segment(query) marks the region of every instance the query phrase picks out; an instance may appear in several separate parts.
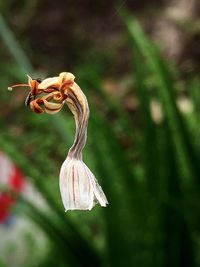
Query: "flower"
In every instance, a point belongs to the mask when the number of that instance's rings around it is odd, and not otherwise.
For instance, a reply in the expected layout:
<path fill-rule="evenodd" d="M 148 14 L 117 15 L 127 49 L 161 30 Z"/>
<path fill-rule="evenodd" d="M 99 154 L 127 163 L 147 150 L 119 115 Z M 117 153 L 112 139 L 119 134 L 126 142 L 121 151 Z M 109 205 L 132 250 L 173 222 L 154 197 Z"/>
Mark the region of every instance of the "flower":
<path fill-rule="evenodd" d="M 33 79 L 28 75 L 28 84 L 21 84 L 10 87 L 8 89 L 20 86 L 25 86 L 30 88 L 31 90 L 25 102 L 35 113 L 40 114 L 45 113 L 54 114 L 60 111 L 65 103 L 66 103 L 73 114 L 75 119 L 76 129 L 74 142 L 68 152 L 67 158 L 62 165 L 60 172 L 60 189 L 62 201 L 66 211 L 69 210 L 90 210 L 98 203 L 105 208 L 108 203 L 106 197 L 101 187 L 98 183 L 94 175 L 82 160 L 82 151 L 85 145 L 87 137 L 87 129 L 89 117 L 89 108 L 86 96 L 84 94 L 78 85 L 74 82 L 75 76 L 68 72 L 62 72 L 56 77 L 48 78 L 42 81 L 39 79 Z M 41 94 L 43 95 L 37 99 L 36 97 Z"/>

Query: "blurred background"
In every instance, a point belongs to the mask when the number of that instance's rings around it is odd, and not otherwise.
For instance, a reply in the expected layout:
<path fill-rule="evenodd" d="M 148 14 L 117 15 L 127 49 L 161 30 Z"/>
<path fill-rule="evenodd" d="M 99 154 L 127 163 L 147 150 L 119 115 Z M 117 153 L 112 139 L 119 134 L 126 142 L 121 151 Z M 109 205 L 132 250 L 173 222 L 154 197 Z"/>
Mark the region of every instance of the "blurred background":
<path fill-rule="evenodd" d="M 185 0 L 103 1 L 82 0 L 70 1 L 7 0 L 0 2 L 0 178 L 0 267 L 80 267 L 115 267 L 119 266 L 158 267 L 200 266 L 200 98 L 199 72 L 200 68 L 200 0 Z M 88 98 L 91 112 L 89 124 L 87 145 L 84 150 L 84 160 L 94 173 L 105 192 L 110 203 L 107 208 L 96 207 L 90 212 L 84 211 L 64 212 L 59 191 L 58 178 L 61 165 L 74 138 L 74 119 L 66 107 L 57 115 L 37 115 L 23 105 L 27 93 L 27 89 L 19 89 L 12 92 L 7 91 L 7 87 L 13 84 L 27 82 L 26 73 L 35 78 L 43 78 L 55 76 L 64 71 L 70 71 L 76 76 L 76 80 Z"/>

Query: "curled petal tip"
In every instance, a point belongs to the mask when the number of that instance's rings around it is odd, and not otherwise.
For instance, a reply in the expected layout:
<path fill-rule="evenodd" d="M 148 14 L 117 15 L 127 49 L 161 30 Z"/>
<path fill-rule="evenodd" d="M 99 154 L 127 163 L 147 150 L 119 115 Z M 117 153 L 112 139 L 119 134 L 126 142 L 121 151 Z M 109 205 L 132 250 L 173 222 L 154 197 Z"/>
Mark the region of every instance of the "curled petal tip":
<path fill-rule="evenodd" d="M 48 102 L 48 101 L 44 99 L 43 102 L 44 102 L 45 110 L 48 114 L 55 114 L 59 112 L 63 106 L 63 103 L 58 103 Z"/>
<path fill-rule="evenodd" d="M 12 91 L 14 89 L 12 87 L 8 87 L 7 89 L 8 91 Z"/>

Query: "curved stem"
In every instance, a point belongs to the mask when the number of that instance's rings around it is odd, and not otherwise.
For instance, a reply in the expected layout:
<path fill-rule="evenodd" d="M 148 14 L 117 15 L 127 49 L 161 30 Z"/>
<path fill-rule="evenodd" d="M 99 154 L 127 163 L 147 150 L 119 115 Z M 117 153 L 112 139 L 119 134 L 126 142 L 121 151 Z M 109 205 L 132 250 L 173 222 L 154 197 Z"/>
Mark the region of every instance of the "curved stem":
<path fill-rule="evenodd" d="M 75 84 L 68 92 L 68 97 L 66 100 L 66 102 L 68 106 L 72 112 L 74 116 L 76 125 L 76 129 L 75 138 L 74 142 L 72 146 L 69 150 L 68 156 L 72 158 L 82 159 L 82 151 L 85 145 L 87 137 L 87 130 L 89 115 L 89 108 L 87 100 L 84 94 L 77 84 Z"/>

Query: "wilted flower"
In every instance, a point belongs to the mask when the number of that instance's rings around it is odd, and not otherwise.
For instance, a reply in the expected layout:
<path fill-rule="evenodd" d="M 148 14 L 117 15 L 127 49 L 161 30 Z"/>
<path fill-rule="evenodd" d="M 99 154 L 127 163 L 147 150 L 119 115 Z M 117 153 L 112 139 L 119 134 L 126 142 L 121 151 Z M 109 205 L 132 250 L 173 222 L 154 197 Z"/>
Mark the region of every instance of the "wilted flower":
<path fill-rule="evenodd" d="M 91 210 L 94 205 L 99 202 L 101 206 L 106 206 L 108 202 L 104 193 L 93 174 L 82 160 L 82 151 L 85 145 L 87 137 L 87 128 L 89 116 L 89 106 L 86 97 L 78 85 L 74 81 L 75 77 L 72 73 L 63 72 L 56 77 L 48 78 L 42 81 L 39 79 L 33 79 L 28 76 L 28 84 L 18 84 L 8 88 L 11 89 L 20 86 L 28 86 L 31 90 L 25 102 L 25 104 L 31 108 L 34 112 L 40 114 L 45 111 L 50 114 L 54 114 L 60 111 L 65 103 L 66 103 L 73 114 L 75 119 L 76 128 L 75 139 L 73 145 L 69 150 L 68 155 L 61 168 L 60 175 L 60 188 L 62 200 L 66 211 L 69 210 Z M 36 98 L 39 94 L 44 94 L 40 97 Z"/>

